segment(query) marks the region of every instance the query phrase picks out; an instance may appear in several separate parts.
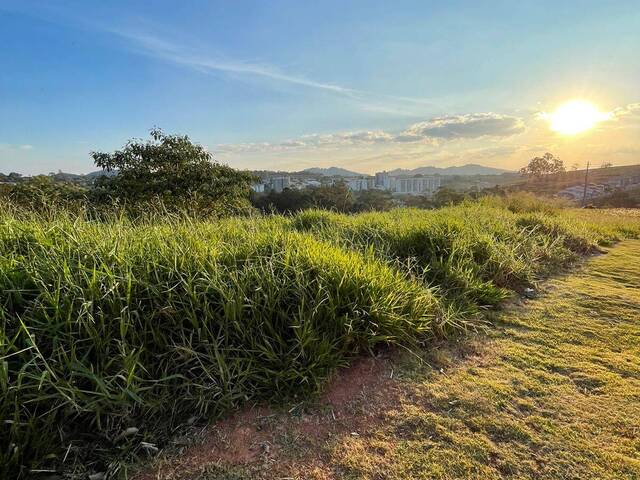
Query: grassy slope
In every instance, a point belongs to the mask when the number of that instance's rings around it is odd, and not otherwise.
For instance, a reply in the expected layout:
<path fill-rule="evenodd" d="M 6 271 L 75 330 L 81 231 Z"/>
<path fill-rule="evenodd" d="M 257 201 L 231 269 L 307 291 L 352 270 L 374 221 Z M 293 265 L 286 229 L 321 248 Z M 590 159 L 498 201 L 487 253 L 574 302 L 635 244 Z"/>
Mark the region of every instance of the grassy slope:
<path fill-rule="evenodd" d="M 135 225 L 121 221 L 99 223 L 64 217 L 0 216 L 0 464 L 0 475 L 15 476 L 17 470 L 26 475 L 30 469 L 57 469 L 63 457 L 66 469 L 108 470 L 115 474 L 136 454 L 145 456 L 147 442 L 163 444 L 169 433 L 192 417 L 212 418 L 248 401 L 290 397 L 318 390 L 332 371 L 359 353 L 387 343 L 415 346 L 456 331 L 462 325 L 475 326 L 476 314 L 506 297 L 508 288 L 518 289 L 566 266 L 600 245 L 640 233 L 639 219 L 603 215 L 598 212 L 557 211 L 527 196 L 509 200 L 491 199 L 432 212 L 409 210 L 351 216 L 306 211 L 295 218 L 233 219 L 217 223 L 182 221 Z"/>
<path fill-rule="evenodd" d="M 610 254 L 593 261 L 585 272 L 551 282 L 547 296 L 523 306 L 516 306 L 498 318 L 501 328 L 491 333 L 491 339 L 478 357 L 467 360 L 446 376 L 420 375 L 406 386 L 419 401 L 401 408 L 391 423 L 372 434 L 394 443 L 394 461 L 386 463 L 386 472 L 379 478 L 574 478 L 615 479 L 640 477 L 640 294 L 640 242 L 630 242 L 611 250 Z M 362 455 L 351 444 L 349 449 L 336 450 L 336 463 L 347 466 L 346 472 L 366 477 L 361 466 L 370 462 L 371 450 L 364 449 Z"/>
<path fill-rule="evenodd" d="M 380 374 L 349 400 L 341 399 L 343 411 L 334 413 L 330 402 L 309 407 L 303 414 L 283 412 L 259 417 L 253 424 L 239 424 L 238 429 L 263 443 L 271 442 L 274 453 L 235 468 L 213 456 L 206 461 L 190 458 L 191 470 L 179 465 L 178 474 L 160 474 L 158 478 L 239 479 L 251 478 L 376 479 L 498 479 L 502 478 L 605 479 L 640 479 L 640 241 L 633 240 L 615 247 L 607 254 L 590 260 L 583 271 L 547 282 L 539 299 L 514 303 L 494 318 L 497 328 L 459 343 L 444 344 L 425 355 L 430 367 L 407 358 L 379 361 L 373 369 Z M 267 437 L 264 431 L 264 418 L 276 425 Z M 314 436 L 308 432 L 325 428 L 327 434 Z"/>

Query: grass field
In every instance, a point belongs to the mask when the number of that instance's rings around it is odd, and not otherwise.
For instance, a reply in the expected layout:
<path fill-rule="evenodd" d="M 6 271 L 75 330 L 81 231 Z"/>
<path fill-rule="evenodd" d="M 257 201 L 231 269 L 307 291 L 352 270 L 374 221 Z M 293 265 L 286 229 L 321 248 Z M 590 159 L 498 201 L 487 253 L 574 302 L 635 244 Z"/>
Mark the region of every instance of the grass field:
<path fill-rule="evenodd" d="M 360 361 L 334 379 L 328 393 L 302 405 L 244 411 L 200 434 L 199 445 L 160 460 L 140 478 L 210 480 L 281 479 L 342 479 L 393 480 L 408 479 L 640 479 L 640 241 L 631 240 L 614 247 L 608 253 L 589 260 L 576 272 L 545 283 L 537 299 L 511 301 L 504 310 L 492 316 L 493 329 L 453 341 L 437 342 L 419 358 L 398 352 Z"/>
<path fill-rule="evenodd" d="M 98 222 L 58 214 L 52 217 L 14 212 L 0 213 L 0 420 L 0 477 L 13 478 L 35 472 L 104 472 L 124 476 L 128 462 L 154 451 L 182 424 L 216 417 L 247 401 L 290 399 L 320 390 L 332 372 L 360 354 L 388 344 L 429 351 L 429 343 L 456 333 L 488 326 L 484 311 L 552 273 L 559 271 L 602 246 L 640 233 L 640 218 L 625 215 L 604 215 L 595 211 L 562 210 L 527 196 L 487 200 L 434 211 L 407 210 L 348 216 L 310 210 L 293 217 L 264 217 L 207 222 L 181 219 L 132 223 L 120 218 Z"/>

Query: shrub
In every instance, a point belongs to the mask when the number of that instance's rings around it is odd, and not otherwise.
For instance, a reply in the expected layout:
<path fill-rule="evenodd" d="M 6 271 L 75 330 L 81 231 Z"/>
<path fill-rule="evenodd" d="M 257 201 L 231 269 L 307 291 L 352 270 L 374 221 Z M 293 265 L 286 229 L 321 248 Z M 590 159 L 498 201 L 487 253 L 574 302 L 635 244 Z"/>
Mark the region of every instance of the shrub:
<path fill-rule="evenodd" d="M 151 131 L 151 140 L 144 142 L 140 140 L 130 140 L 123 149 L 112 153 L 92 152 L 96 166 L 108 172 L 117 171 L 117 175 L 98 177 L 91 192 L 91 198 L 94 203 L 111 205 L 114 201 L 135 214 L 143 213 L 149 209 L 149 205 L 159 204 L 169 212 L 185 212 L 194 216 L 222 216 L 248 212 L 250 208 L 249 197 L 250 187 L 253 177 L 248 173 L 235 170 L 230 167 L 214 162 L 212 156 L 203 146 L 193 143 L 187 136 L 167 135 L 157 128 Z"/>

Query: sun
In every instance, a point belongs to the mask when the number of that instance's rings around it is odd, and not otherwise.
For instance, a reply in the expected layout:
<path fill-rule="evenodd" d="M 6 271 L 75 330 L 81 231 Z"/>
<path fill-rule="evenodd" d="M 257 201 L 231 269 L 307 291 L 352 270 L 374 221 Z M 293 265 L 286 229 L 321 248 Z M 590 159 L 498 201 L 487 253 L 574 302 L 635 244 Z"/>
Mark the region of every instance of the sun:
<path fill-rule="evenodd" d="M 552 130 L 564 135 L 574 135 L 583 132 L 592 128 L 599 122 L 606 120 L 611 116 L 609 114 L 599 111 L 597 107 L 591 102 L 583 100 L 572 100 L 558 106 L 554 112 L 545 116 L 548 120 Z"/>

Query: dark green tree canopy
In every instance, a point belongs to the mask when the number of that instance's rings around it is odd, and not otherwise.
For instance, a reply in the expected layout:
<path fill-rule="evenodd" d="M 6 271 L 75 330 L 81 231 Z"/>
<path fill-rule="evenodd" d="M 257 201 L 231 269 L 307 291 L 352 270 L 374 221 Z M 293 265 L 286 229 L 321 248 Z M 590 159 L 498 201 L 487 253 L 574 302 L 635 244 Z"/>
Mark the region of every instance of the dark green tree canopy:
<path fill-rule="evenodd" d="M 203 146 L 193 143 L 188 136 L 168 135 L 156 128 L 151 131 L 151 139 L 147 141 L 135 139 L 128 142 L 123 149 L 112 153 L 92 152 L 92 156 L 96 165 L 108 172 L 117 170 L 117 175 L 99 177 L 94 188 L 95 199 L 102 201 L 116 200 L 130 206 L 153 201 L 161 201 L 165 208 L 183 210 L 201 214 L 227 214 L 236 213 L 249 207 L 250 186 L 254 178 L 248 173 L 238 171 L 228 166 L 215 162 L 212 156 Z"/>
<path fill-rule="evenodd" d="M 432 201 L 437 207 L 441 207 L 449 205 L 455 205 L 465 200 L 465 194 L 457 191 L 452 188 L 445 186 L 440 187 L 433 197 Z"/>
<path fill-rule="evenodd" d="M 371 189 L 360 192 L 356 197 L 353 210 L 357 212 L 372 211 L 386 211 L 392 209 L 395 205 L 391 193 L 384 190 Z"/>
<path fill-rule="evenodd" d="M 70 182 L 58 181 L 51 177 L 44 175 L 37 175 L 39 176 L 30 177 L 13 184 L 0 185 L 0 198 L 4 197 L 9 199 L 16 205 L 41 212 L 48 211 L 52 212 L 58 209 L 78 210 L 85 206 L 87 197 L 88 191 L 85 187 Z"/>
<path fill-rule="evenodd" d="M 354 203 L 354 195 L 348 187 L 345 182 L 337 182 L 332 185 L 318 187 L 313 190 L 313 201 L 316 207 L 341 212 L 348 212 L 352 211 Z"/>
<path fill-rule="evenodd" d="M 312 192 L 308 190 L 299 190 L 286 188 L 281 192 L 277 192 L 271 191 L 266 194 L 260 195 L 254 195 L 252 202 L 257 208 L 266 213 L 275 212 L 283 214 L 288 214 L 313 207 L 313 199 Z"/>

